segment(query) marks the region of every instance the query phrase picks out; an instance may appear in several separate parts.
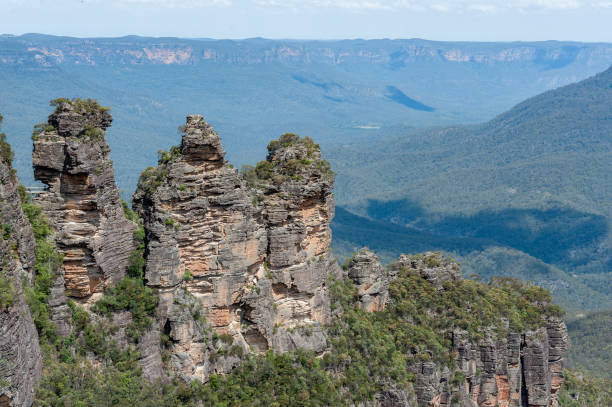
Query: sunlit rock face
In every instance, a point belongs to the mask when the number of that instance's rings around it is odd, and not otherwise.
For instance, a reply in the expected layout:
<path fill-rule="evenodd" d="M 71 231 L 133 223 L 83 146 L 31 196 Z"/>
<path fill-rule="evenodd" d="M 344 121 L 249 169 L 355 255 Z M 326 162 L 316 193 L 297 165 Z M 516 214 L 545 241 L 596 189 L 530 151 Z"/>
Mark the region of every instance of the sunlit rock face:
<path fill-rule="evenodd" d="M 134 207 L 143 218 L 147 241 L 145 278 L 149 286 L 158 288 L 162 299 L 161 312 L 168 319 L 163 323 L 173 342 L 171 346 L 175 355 L 172 365 L 183 376 L 204 379 L 212 372 L 227 372 L 241 359 L 235 355 L 263 351 L 272 347 L 281 352 L 301 347 L 321 352 L 328 346 L 322 325 L 329 317 L 329 297 L 326 285 L 329 274 L 338 274 L 339 268 L 329 252 L 331 236 L 329 224 L 333 215 L 333 177 L 325 176 L 318 167 L 321 158 L 318 146 L 294 143 L 271 150 L 265 165 L 269 168 L 264 177 L 249 181 L 226 161 L 220 138 L 201 115 L 189 115 L 183 128 L 181 145 L 161 154 L 158 166 L 144 171 L 133 199 Z M 207 327 L 230 341 L 235 350 L 232 355 L 213 357 L 214 363 L 210 362 L 211 345 L 204 340 Z M 184 292 L 196 299 L 207 321 L 204 327 L 178 312 L 177 303 L 185 302 Z M 297 160 L 302 160 L 298 177 L 293 166 Z"/>
<path fill-rule="evenodd" d="M 47 123 L 39 127 L 39 132 L 34 136 L 33 165 L 36 179 L 46 184 L 47 190 L 35 197 L 35 203 L 41 206 L 51 225 L 59 251 L 64 257 L 64 277 L 66 294 L 88 302 L 94 293 L 101 293 L 109 283 L 118 281 L 125 275 L 129 256 L 134 248 L 133 235 L 135 224 L 125 218 L 115 181 L 109 146 L 105 139 L 105 131 L 112 121 L 111 115 L 93 101 L 65 102 L 59 103 Z"/>

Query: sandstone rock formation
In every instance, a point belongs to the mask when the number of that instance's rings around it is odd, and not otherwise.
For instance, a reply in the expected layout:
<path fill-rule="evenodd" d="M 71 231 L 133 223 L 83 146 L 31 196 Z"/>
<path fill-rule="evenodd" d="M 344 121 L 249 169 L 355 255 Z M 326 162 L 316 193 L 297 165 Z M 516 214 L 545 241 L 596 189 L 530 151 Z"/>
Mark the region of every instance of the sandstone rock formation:
<path fill-rule="evenodd" d="M 329 223 L 333 216 L 332 177 L 328 176 L 318 148 L 314 143 L 297 138 L 290 143 L 271 144 L 270 153 L 263 165 L 266 174 L 253 175 L 250 187 L 242 175 L 226 161 L 219 137 L 200 115 L 190 115 L 186 120 L 181 145 L 161 154 L 158 167 L 147 169 L 141 176 L 133 201 L 135 208 L 143 218 L 147 241 L 145 277 L 148 285 L 160 289 L 164 329 L 172 340 L 173 366 L 184 377 L 204 380 L 211 371 L 226 372 L 238 361 L 237 354 L 264 351 L 271 347 L 281 352 L 301 347 L 321 351 L 327 346 L 322 326 L 329 316 L 329 298 L 325 284 L 329 274 L 338 272 L 337 264 L 329 253 L 330 234 Z M 178 309 L 184 302 L 184 291 L 194 297 L 209 323 L 201 324 Z M 218 335 L 232 338 L 233 356 L 206 343 L 206 325 Z M 212 364 L 208 359 L 211 353 L 225 355 Z"/>
<path fill-rule="evenodd" d="M 409 269 L 414 269 L 424 278 L 439 289 L 443 289 L 444 283 L 457 281 L 462 279 L 462 276 L 459 264 L 449 259 L 444 259 L 437 253 L 428 252 L 420 255 L 401 255 L 398 261 L 401 265 Z"/>
<path fill-rule="evenodd" d="M 28 406 L 32 404 L 34 390 L 41 377 L 42 369 L 42 361 L 37 332 L 24 297 L 22 282 L 33 279 L 35 258 L 34 253 L 35 242 L 31 228 L 22 211 L 17 190 L 18 181 L 8 161 L 0 156 L 0 223 L 1 227 L 0 246 L 0 314 L 0 406 Z M 8 145 L 1 145 L 0 149 L 8 149 Z"/>
<path fill-rule="evenodd" d="M 132 234 L 136 225 L 125 219 L 115 182 L 109 147 L 104 137 L 105 131 L 112 121 L 111 115 L 94 101 L 68 100 L 59 100 L 46 125 L 39 127 L 39 133 L 34 135 L 33 165 L 36 179 L 47 185 L 47 190 L 36 197 L 35 203 L 41 206 L 52 227 L 59 250 L 64 256 L 64 274 L 66 295 L 87 300 L 95 293 L 99 293 L 111 282 L 118 282 L 125 274 L 129 256 L 134 247 Z"/>
<path fill-rule="evenodd" d="M 361 307 L 367 311 L 370 312 L 383 310 L 389 298 L 389 283 L 392 277 L 389 271 L 384 268 L 380 262 L 379 258 L 371 251 L 363 248 L 350 259 L 345 267 L 349 278 L 357 287 Z"/>
<path fill-rule="evenodd" d="M 330 350 L 325 326 L 332 318 L 328 281 L 346 277 L 355 284 L 359 307 L 368 312 L 394 310 L 389 294 L 398 288 L 393 282 L 399 272 L 409 272 L 430 296 L 449 294 L 453 284 L 463 284 L 459 264 L 436 253 L 401 257 L 392 267 L 384 268 L 375 254 L 364 248 L 346 263 L 344 275 L 330 252 L 331 233 L 329 225 L 334 214 L 333 174 L 314 141 L 287 133 L 269 144 L 267 159 L 240 173 L 226 161 L 220 138 L 199 114 L 188 116 L 180 145 L 160 154 L 158 166 L 144 171 L 133 199 L 134 207 L 141 216 L 145 230 L 145 285 L 135 278 L 123 280 L 157 294 L 147 312 L 150 324 L 136 338 L 129 333 L 138 317 L 123 306 L 103 313 L 89 307 L 108 284 L 117 282 L 125 275 L 136 225 L 125 218 L 116 186 L 104 133 L 113 118 L 93 101 L 61 100 L 47 122 L 34 137 L 35 176 L 49 187 L 35 199 L 49 219 L 59 250 L 65 255 L 64 268 L 53 281 L 47 300 L 49 317 L 62 337 L 75 333 L 75 342 L 84 342 L 86 334 L 73 326 L 67 295 L 81 300 L 89 311 L 89 323 L 105 327 L 104 336 L 119 349 L 137 350 L 143 376 L 153 382 L 175 376 L 186 382 L 207 380 L 212 373 L 227 373 L 240 364 L 247 353 L 309 349 L 320 355 Z M 390 378 L 371 399 L 358 406 L 558 407 L 558 392 L 563 383 L 563 354 L 569 343 L 564 321 L 548 316 L 543 327 L 513 331 L 509 322 L 499 329 L 486 326 L 477 338 L 452 324 L 440 333 L 451 360 L 443 363 L 428 349 L 412 344 L 416 358 L 406 366 L 415 379 L 400 385 Z M 33 233 L 22 213 L 15 175 L 0 157 L 1 282 L 11 294 L 0 302 L 0 407 L 30 405 L 42 370 L 38 336 L 24 298 L 21 275 L 27 283 L 34 280 L 35 244 Z M 100 367 L 107 362 L 105 353 L 89 350 L 86 357 Z M 412 313 L 399 322 L 411 323 Z"/>
<path fill-rule="evenodd" d="M 558 392 L 563 383 L 563 353 L 568 349 L 569 341 L 566 327 L 561 319 L 549 316 L 544 327 L 522 332 L 510 332 L 500 336 L 492 327 L 483 332 L 483 339 L 479 341 L 471 340 L 466 332 L 458 328 L 449 332 L 456 371 L 432 361 L 420 362 L 408 367 L 415 376 L 414 389 L 418 406 L 451 406 L 459 400 L 464 407 L 558 407 Z M 411 256 L 402 255 L 397 264 L 409 272 L 416 273 L 440 290 L 444 289 L 443 284 L 457 282 L 462 278 L 458 264 L 438 253 L 426 253 L 421 255 Z M 363 303 L 362 288 L 365 281 L 372 281 L 372 277 L 381 275 L 380 265 L 371 252 L 363 249 L 348 262 L 348 275 L 357 285 Z M 391 405 L 414 405 L 399 403 Z"/>

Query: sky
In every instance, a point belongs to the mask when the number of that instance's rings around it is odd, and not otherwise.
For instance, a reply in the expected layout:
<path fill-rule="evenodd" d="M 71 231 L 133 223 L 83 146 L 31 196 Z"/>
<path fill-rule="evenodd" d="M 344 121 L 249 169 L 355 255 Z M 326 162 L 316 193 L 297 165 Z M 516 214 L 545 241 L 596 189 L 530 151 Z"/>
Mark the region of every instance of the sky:
<path fill-rule="evenodd" d="M 112 37 L 128 35 L 212 38 L 230 38 L 234 39 L 255 37 L 304 39 L 385 38 L 423 38 L 433 40 L 474 41 L 510 41 L 565 40 L 596 42 L 612 42 L 612 0 L 168 0 L 0 0 L 0 33 L 18 35 L 26 33 L 38 33 L 84 37 Z"/>

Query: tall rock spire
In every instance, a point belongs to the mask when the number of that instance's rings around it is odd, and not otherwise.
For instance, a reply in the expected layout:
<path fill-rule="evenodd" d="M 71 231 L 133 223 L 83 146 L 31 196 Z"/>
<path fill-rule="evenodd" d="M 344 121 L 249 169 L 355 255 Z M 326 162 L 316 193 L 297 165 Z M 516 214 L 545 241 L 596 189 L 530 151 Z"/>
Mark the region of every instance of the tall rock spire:
<path fill-rule="evenodd" d="M 175 369 L 185 377 L 205 379 L 211 371 L 228 371 L 234 362 L 226 357 L 211 364 L 208 359 L 209 348 L 201 336 L 192 331 L 195 325 L 177 317 L 177 303 L 182 303 L 186 292 L 197 300 L 210 325 L 220 335 L 229 336 L 233 344 L 244 352 L 257 352 L 273 348 L 282 352 L 300 347 L 321 351 L 326 348 L 326 338 L 321 325 L 329 318 L 329 296 L 325 286 L 329 273 L 338 274 L 338 266 L 329 253 L 331 234 L 329 225 L 333 212 L 332 190 L 333 176 L 321 159 L 319 147 L 310 140 L 294 136 L 291 146 L 283 141 L 272 143 L 268 160 L 258 165 L 259 173 L 254 169 L 242 175 L 226 161 L 219 137 L 200 115 L 190 115 L 181 129 L 183 133 L 181 145 L 160 153 L 158 166 L 143 171 L 133 200 L 134 206 L 143 218 L 147 241 L 145 277 L 148 285 L 160 289 L 168 334 L 174 341 L 174 354 L 181 353 L 174 363 Z"/>
<path fill-rule="evenodd" d="M 126 273 L 128 258 L 134 247 L 133 239 L 134 223 L 125 218 L 115 181 L 109 146 L 105 139 L 105 132 L 113 120 L 109 112 L 93 100 L 59 99 L 51 103 L 57 107 L 49 117 L 47 124 L 36 126 L 34 137 L 33 163 L 35 178 L 47 185 L 47 190 L 37 196 L 34 202 L 42 207 L 52 227 L 59 250 L 64 256 L 64 274 L 66 293 L 72 297 L 87 298 L 97 292 L 102 292 L 107 283 L 119 281 Z"/>

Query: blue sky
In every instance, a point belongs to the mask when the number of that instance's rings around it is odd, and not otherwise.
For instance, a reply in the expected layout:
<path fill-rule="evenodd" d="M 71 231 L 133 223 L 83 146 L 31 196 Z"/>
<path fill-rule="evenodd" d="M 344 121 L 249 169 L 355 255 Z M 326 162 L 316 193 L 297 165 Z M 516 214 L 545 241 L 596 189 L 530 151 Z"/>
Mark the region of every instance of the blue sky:
<path fill-rule="evenodd" d="M 21 34 L 30 32 L 87 37 L 129 35 L 228 38 L 266 37 L 271 38 L 333 39 L 346 38 L 423 38 L 435 40 L 468 40 L 472 41 L 553 40 L 598 41 L 612 42 L 612 0 L 300 0 L 0 0 L 0 33 Z"/>

